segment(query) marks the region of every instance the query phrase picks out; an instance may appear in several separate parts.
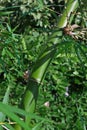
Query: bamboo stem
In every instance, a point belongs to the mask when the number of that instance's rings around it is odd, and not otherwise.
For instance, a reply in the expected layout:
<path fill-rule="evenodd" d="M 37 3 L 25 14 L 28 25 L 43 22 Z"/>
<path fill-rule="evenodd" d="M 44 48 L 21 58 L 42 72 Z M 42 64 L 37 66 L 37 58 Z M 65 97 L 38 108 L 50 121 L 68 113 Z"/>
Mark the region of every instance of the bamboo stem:
<path fill-rule="evenodd" d="M 64 10 L 62 15 L 59 20 L 58 25 L 57 24 L 58 31 L 54 31 L 54 32 L 50 37 L 52 38 L 48 39 L 48 44 L 50 44 L 52 42 L 53 45 L 52 46 L 45 49 L 44 51 L 37 60 L 37 62 L 36 62 L 31 74 L 29 81 L 28 86 L 26 90 L 25 95 L 23 101 L 23 103 L 25 111 L 32 113 L 34 112 L 35 108 L 38 95 L 39 84 L 39 82 L 40 84 L 43 79 L 46 71 L 50 63 L 54 56 L 58 45 L 57 46 L 56 42 L 57 44 L 60 39 L 59 36 L 56 35 L 58 35 L 60 31 L 59 28 L 64 28 L 67 24 L 68 20 L 67 22 L 67 17 L 69 18 L 71 13 L 76 10 L 76 9 L 78 6 L 78 0 L 68 0 L 67 5 Z M 27 116 L 25 120 L 27 124 L 28 123 L 29 125 L 30 120 L 31 119 Z"/>
<path fill-rule="evenodd" d="M 71 13 L 75 13 L 74 12 L 77 8 L 79 5 L 79 4 L 78 0 L 68 0 L 67 5 L 68 6 L 65 6 L 63 13 L 61 16 L 57 26 L 60 28 L 64 28 L 67 24 L 70 17 Z"/>

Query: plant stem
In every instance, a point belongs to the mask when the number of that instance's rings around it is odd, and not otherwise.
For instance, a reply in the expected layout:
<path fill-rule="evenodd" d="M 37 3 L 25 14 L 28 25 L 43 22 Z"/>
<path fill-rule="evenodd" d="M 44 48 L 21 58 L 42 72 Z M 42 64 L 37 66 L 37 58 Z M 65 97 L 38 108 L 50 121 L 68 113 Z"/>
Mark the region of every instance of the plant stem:
<path fill-rule="evenodd" d="M 36 103 L 38 96 L 38 91 L 40 84 L 41 83 L 43 79 L 47 69 L 56 52 L 56 50 L 58 46 L 58 42 L 61 41 L 59 36 L 57 35 L 60 34 L 60 29 L 58 28 L 63 28 L 67 25 L 68 19 L 67 21 L 67 17 L 69 18 L 71 13 L 76 10 L 76 9 L 78 6 L 78 0 L 68 0 L 67 5 L 64 10 L 62 15 L 58 21 L 59 21 L 57 25 L 58 30 L 53 32 L 53 33 L 50 37 L 47 42 L 49 47 L 45 49 L 38 59 L 37 60 L 32 71 L 29 81 L 27 89 L 26 89 L 23 101 L 23 103 L 25 111 L 32 113 L 33 113 L 35 109 Z M 27 116 L 25 120 L 27 124 L 28 122 L 28 125 L 31 119 Z M 52 46 L 49 45 L 52 43 Z"/>

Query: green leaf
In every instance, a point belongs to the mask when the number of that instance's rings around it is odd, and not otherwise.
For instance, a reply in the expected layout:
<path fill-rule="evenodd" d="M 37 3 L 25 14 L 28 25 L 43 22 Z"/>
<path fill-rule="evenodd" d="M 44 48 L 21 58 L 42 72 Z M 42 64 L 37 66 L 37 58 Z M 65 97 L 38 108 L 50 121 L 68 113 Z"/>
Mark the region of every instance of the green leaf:
<path fill-rule="evenodd" d="M 10 118 L 17 123 L 26 130 L 31 130 L 31 128 L 23 121 L 15 114 L 13 113 L 11 109 L 13 109 L 7 105 L 4 104 L 0 102 L 0 111 Z"/>
<path fill-rule="evenodd" d="M 7 90 L 3 99 L 3 103 L 6 104 L 8 104 L 9 99 L 10 89 L 11 88 L 9 84 Z M 6 116 L 6 115 L 1 112 L 0 113 L 0 121 L 4 121 Z"/>

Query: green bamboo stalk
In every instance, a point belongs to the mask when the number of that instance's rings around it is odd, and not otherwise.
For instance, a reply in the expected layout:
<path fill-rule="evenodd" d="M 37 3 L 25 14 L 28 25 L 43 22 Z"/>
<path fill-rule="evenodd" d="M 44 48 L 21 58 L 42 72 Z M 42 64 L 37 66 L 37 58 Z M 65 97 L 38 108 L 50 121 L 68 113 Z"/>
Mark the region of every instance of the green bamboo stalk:
<path fill-rule="evenodd" d="M 51 56 L 54 55 L 56 47 L 58 46 L 56 45 L 57 46 L 52 45 L 51 47 L 45 49 L 44 51 L 39 58 L 38 58 L 36 63 L 33 69 L 31 76 L 33 78 L 38 82 L 41 82 L 44 76 L 43 76 L 46 69 L 48 65 L 50 60 L 54 57 Z M 67 17 L 69 17 L 71 13 L 72 13 L 77 9 L 78 5 L 78 0 L 68 0 L 67 5 L 64 10 L 62 15 L 59 20 L 57 27 L 58 29 L 55 30 L 50 37 L 51 38 L 47 40 L 49 41 L 47 42 L 49 46 L 50 42 L 52 42 L 54 44 L 58 43 L 59 41 L 60 43 L 60 36 L 62 36 L 62 34 L 59 28 L 63 28 L 67 25 L 68 21 Z M 50 55 L 48 57 L 48 55 L 50 51 Z M 52 52 L 53 50 L 53 54 Z"/>
<path fill-rule="evenodd" d="M 49 64 L 53 58 L 55 54 L 57 48 L 57 44 L 56 44 L 53 43 L 56 43 L 57 40 L 59 40 L 59 36 L 58 38 L 57 34 L 60 30 L 57 31 L 56 32 L 54 31 L 55 32 L 51 35 L 52 39 L 51 37 L 52 40 L 49 42 L 48 40 L 48 45 L 51 42 L 54 44 L 55 45 L 53 45 L 50 47 L 46 48 L 39 58 L 38 58 L 36 63 L 32 71 L 29 81 L 27 89 L 25 93 L 24 100 L 24 109 L 28 112 L 32 113 L 34 112 L 37 99 L 38 96 L 39 82 L 40 84 L 43 78 L 47 68 L 49 65 Z M 72 11 L 73 12 L 78 6 L 78 0 L 69 0 L 67 3 L 67 5 L 63 12 L 63 13 L 60 19 L 59 20 L 57 27 L 60 28 L 64 28 L 67 24 L 68 20 L 67 22 L 67 17 L 69 17 Z M 29 117 L 26 117 L 26 121 L 28 124 L 30 120 Z"/>
<path fill-rule="evenodd" d="M 75 13 L 73 12 L 76 11 L 76 10 L 79 5 L 79 4 L 78 0 L 68 0 L 67 5 L 68 6 L 65 6 L 63 13 L 61 16 L 59 21 L 57 25 L 59 28 L 64 28 L 67 24 L 70 17 L 71 13 Z"/>
<path fill-rule="evenodd" d="M 59 36 L 58 35 L 60 31 L 59 27 L 60 28 L 64 28 L 67 24 L 68 20 L 67 22 L 67 17 L 69 18 L 71 13 L 76 10 L 76 9 L 78 6 L 78 0 L 68 0 L 67 5 L 63 12 L 62 16 L 61 16 L 57 25 L 58 30 L 53 32 L 53 33 L 48 40 L 48 43 L 47 41 L 49 47 L 44 50 L 40 56 L 37 60 L 35 64 L 31 74 L 29 78 L 29 81 L 27 89 L 26 89 L 23 101 L 23 103 L 25 111 L 32 113 L 34 112 L 35 108 L 38 95 L 39 88 L 40 84 L 42 81 L 44 77 L 46 71 L 50 63 L 54 56 L 58 45 L 56 44 L 60 41 L 61 41 Z M 28 125 L 31 119 L 27 116 L 25 120 Z M 52 46 L 49 46 L 50 44 L 51 42 L 52 44 Z"/>
<path fill-rule="evenodd" d="M 53 45 L 53 46 L 46 49 L 36 63 L 32 71 L 32 74 L 31 74 L 27 89 L 25 93 L 24 99 L 23 103 L 25 111 L 32 113 L 34 112 L 35 108 L 38 95 L 39 87 L 40 84 L 43 78 L 47 68 L 53 57 L 54 57 L 55 51 L 57 49 L 57 45 Z M 26 120 L 27 123 L 31 122 L 30 121 L 30 119 L 27 115 Z"/>

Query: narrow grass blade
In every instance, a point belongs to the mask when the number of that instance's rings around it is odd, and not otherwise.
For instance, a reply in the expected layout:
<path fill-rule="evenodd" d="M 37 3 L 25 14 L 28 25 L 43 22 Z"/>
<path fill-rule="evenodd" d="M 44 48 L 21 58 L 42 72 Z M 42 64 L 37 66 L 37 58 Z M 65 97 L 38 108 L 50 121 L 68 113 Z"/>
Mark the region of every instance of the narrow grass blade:
<path fill-rule="evenodd" d="M 9 100 L 10 89 L 10 85 L 8 85 L 8 87 L 4 97 L 2 102 L 5 104 L 8 104 Z M 4 116 L 6 115 L 1 112 L 0 113 L 0 121 L 4 121 L 6 116 Z"/>
<path fill-rule="evenodd" d="M 32 129 L 28 126 L 27 125 L 24 121 L 23 121 L 15 114 L 10 110 L 12 109 L 9 109 L 8 105 L 6 105 L 2 103 L 0 103 L 0 111 L 10 118 L 17 123 L 26 130 L 30 130 Z"/>

